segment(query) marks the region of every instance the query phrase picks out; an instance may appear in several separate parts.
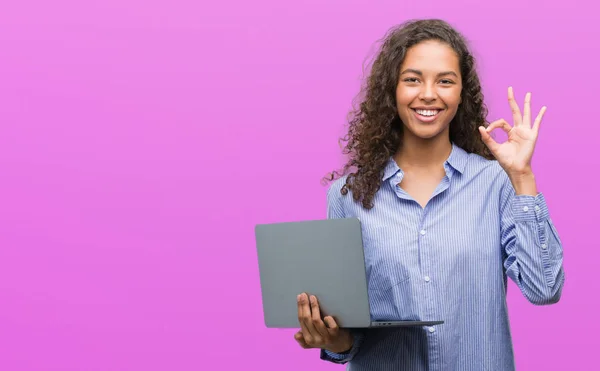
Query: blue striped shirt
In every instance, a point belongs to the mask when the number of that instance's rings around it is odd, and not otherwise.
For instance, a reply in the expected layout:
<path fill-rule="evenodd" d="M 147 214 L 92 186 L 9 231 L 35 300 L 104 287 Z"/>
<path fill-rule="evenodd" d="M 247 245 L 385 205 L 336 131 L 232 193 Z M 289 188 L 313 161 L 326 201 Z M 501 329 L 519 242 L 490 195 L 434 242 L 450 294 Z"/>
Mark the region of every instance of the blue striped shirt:
<path fill-rule="evenodd" d="M 564 280 L 562 245 L 550 217 L 544 196 L 517 195 L 506 173 L 497 162 L 467 152 L 453 144 L 452 152 L 444 164 L 445 176 L 424 209 L 399 186 L 404 174 L 394 160 L 390 160 L 384 171 L 382 186 L 375 196 L 373 209 L 366 210 L 348 194 L 344 196 L 339 192 L 347 176 L 334 181 L 328 192 L 328 218 L 358 217 L 362 224 L 369 297 L 372 320 L 445 320 L 444 324 L 432 327 L 361 329 L 353 330 L 355 342 L 348 354 L 337 354 L 322 350 L 319 357 L 330 362 L 347 364 L 347 370 L 360 371 L 372 370 L 447 371 L 514 370 L 514 358 L 506 300 L 507 276 L 513 280 L 527 300 L 536 305 L 554 304 L 559 300 Z"/>

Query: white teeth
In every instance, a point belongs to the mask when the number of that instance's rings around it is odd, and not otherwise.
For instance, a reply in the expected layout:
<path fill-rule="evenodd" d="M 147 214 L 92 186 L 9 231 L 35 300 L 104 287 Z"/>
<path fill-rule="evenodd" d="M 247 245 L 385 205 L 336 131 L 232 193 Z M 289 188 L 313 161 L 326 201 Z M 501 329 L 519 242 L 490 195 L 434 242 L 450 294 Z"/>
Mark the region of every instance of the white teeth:
<path fill-rule="evenodd" d="M 425 116 L 434 116 L 440 111 L 436 110 L 414 110 L 419 114 Z"/>

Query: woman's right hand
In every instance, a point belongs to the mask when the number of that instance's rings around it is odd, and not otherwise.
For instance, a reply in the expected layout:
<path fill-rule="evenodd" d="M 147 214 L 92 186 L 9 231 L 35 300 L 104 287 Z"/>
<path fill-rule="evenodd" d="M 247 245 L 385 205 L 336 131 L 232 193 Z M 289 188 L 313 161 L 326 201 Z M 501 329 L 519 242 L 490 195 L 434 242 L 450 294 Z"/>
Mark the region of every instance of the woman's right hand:
<path fill-rule="evenodd" d="M 298 317 L 301 328 L 294 336 L 295 340 L 299 343 L 300 346 L 306 349 L 317 348 L 325 349 L 334 353 L 342 353 L 351 349 L 353 344 L 353 338 L 351 333 L 346 329 L 340 329 L 334 319 L 330 315 L 322 319 L 317 298 L 311 294 L 310 301 L 307 294 L 303 293 L 298 296 Z"/>

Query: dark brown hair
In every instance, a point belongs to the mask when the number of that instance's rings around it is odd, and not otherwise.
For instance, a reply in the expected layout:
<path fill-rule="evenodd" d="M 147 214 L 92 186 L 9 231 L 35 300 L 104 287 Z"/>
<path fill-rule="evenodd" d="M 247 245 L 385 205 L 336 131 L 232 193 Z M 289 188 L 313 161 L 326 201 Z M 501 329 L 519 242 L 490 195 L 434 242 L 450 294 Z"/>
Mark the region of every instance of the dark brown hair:
<path fill-rule="evenodd" d="M 445 21 L 436 19 L 408 21 L 393 28 L 386 34 L 372 65 L 370 73 L 362 87 L 358 96 L 360 100 L 358 108 L 354 107 L 349 114 L 347 134 L 340 140 L 346 143 L 343 149 L 343 154 L 348 155 L 348 161 L 344 166 L 341 175 L 337 170 L 330 173 L 323 179 L 328 182 L 349 174 L 341 191 L 344 196 L 351 190 L 355 201 L 360 201 L 365 208 L 369 209 L 373 207 L 373 199 L 381 184 L 384 169 L 388 161 L 401 147 L 403 125 L 398 114 L 395 95 L 399 74 L 399 70 L 409 48 L 423 41 L 434 40 L 442 42 L 450 46 L 458 55 L 462 81 L 461 103 L 449 127 L 450 140 L 469 153 L 475 153 L 492 160 L 493 156 L 481 139 L 478 126 L 486 126 L 487 109 L 485 105 L 479 78 L 476 71 L 475 61 L 463 36 Z"/>

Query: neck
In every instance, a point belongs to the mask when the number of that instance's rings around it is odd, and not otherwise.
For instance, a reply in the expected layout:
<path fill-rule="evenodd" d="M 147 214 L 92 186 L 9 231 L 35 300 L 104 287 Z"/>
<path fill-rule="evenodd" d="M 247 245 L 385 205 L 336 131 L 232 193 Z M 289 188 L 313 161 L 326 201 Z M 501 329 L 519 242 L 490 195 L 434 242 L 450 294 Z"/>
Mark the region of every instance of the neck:
<path fill-rule="evenodd" d="M 428 139 L 424 139 L 412 136 L 405 135 L 403 139 L 401 147 L 394 157 L 398 165 L 404 170 L 415 169 L 419 168 L 424 169 L 430 169 L 437 168 L 442 165 L 448 158 L 452 150 L 452 144 L 448 138 L 444 136 Z"/>

